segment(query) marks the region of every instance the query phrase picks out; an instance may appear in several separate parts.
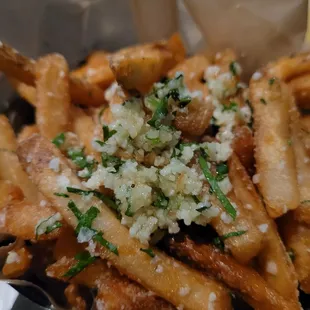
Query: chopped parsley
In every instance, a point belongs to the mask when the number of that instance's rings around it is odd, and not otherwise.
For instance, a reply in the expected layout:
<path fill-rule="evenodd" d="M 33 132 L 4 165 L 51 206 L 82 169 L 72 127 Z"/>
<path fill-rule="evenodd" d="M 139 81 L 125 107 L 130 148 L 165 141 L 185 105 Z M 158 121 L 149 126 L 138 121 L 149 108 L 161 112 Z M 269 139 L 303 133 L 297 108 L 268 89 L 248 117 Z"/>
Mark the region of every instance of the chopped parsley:
<path fill-rule="evenodd" d="M 305 200 L 300 203 L 303 204 L 310 203 L 310 200 Z"/>
<path fill-rule="evenodd" d="M 118 210 L 118 207 L 116 203 L 112 199 L 101 193 L 97 191 L 93 190 L 89 190 L 89 191 L 71 187 L 67 187 L 67 191 L 70 193 L 72 193 L 80 195 L 84 195 L 86 196 L 92 194 L 97 198 L 101 200 L 102 202 L 106 204 L 111 208 L 115 210 Z"/>
<path fill-rule="evenodd" d="M 109 127 L 105 125 L 103 125 L 103 132 L 104 142 L 105 142 L 110 138 L 117 132 L 116 130 L 112 130 L 110 131 Z"/>
<path fill-rule="evenodd" d="M 52 143 L 58 147 L 59 149 L 60 147 L 65 141 L 65 134 L 63 133 L 61 133 L 55 137 L 52 141 Z"/>
<path fill-rule="evenodd" d="M 76 217 L 78 221 L 78 224 L 75 230 L 76 234 L 79 234 L 82 229 L 84 229 L 92 232 L 91 237 L 93 240 L 99 242 L 100 244 L 108 249 L 115 254 L 118 255 L 118 252 L 117 247 L 102 237 L 103 233 L 96 230 L 91 227 L 93 222 L 97 216 L 100 212 L 99 209 L 94 206 L 92 206 L 83 214 L 77 207 L 75 203 L 71 200 L 70 200 L 68 204 L 68 207 L 73 213 Z"/>
<path fill-rule="evenodd" d="M 70 198 L 68 197 L 70 196 L 64 193 L 61 193 L 55 192 L 54 195 L 57 196 L 66 198 Z"/>
<path fill-rule="evenodd" d="M 178 102 L 179 107 L 182 108 L 186 107 L 191 101 L 191 97 L 190 96 L 186 96 L 182 97 L 178 89 L 174 88 L 175 89 L 171 89 L 168 94 L 167 97 L 171 97 L 174 101 Z"/>
<path fill-rule="evenodd" d="M 206 211 L 204 210 L 210 209 L 210 206 L 205 206 L 201 207 L 197 209 L 196 210 L 196 211 L 201 212 Z"/>
<path fill-rule="evenodd" d="M 73 149 L 69 149 L 67 152 L 68 157 L 72 160 L 75 165 L 81 169 L 86 169 L 86 174 L 82 176 L 84 177 L 82 178 L 89 178 L 91 175 L 95 167 L 96 162 L 93 160 L 91 160 L 89 161 L 84 153 L 84 150 L 80 148 L 71 148 Z"/>
<path fill-rule="evenodd" d="M 104 105 L 104 107 L 99 111 L 98 116 L 98 120 L 100 124 L 101 122 L 101 118 L 104 112 L 108 107 L 108 105 Z"/>
<path fill-rule="evenodd" d="M 169 198 L 165 196 L 163 192 L 160 190 L 159 189 L 156 193 L 156 197 L 153 203 L 154 206 L 161 209 L 166 209 L 168 208 Z"/>
<path fill-rule="evenodd" d="M 155 97 L 149 100 L 154 102 L 152 103 L 155 104 L 156 104 L 156 109 L 152 117 L 147 123 L 151 126 L 157 128 L 159 128 L 163 119 L 167 116 L 168 112 L 168 102 L 167 98 L 164 98 L 161 100 Z"/>
<path fill-rule="evenodd" d="M 229 69 L 233 76 L 237 76 L 238 74 L 238 70 L 237 66 L 238 66 L 237 62 L 234 61 L 229 64 Z"/>
<path fill-rule="evenodd" d="M 231 203 L 221 190 L 216 180 L 216 177 L 213 176 L 206 160 L 201 156 L 199 158 L 199 163 L 205 177 L 210 185 L 210 186 L 212 190 L 215 194 L 217 198 L 221 203 L 224 208 L 227 212 L 232 218 L 234 220 L 235 220 L 237 213 L 235 209 Z"/>
<path fill-rule="evenodd" d="M 225 234 L 225 235 L 214 238 L 212 243 L 221 250 L 223 251 L 225 246 L 224 245 L 224 240 L 228 239 L 228 238 L 240 236 L 246 233 L 248 231 L 244 230 L 239 230 L 241 231 L 232 232 Z"/>
<path fill-rule="evenodd" d="M 62 227 L 62 223 L 58 221 L 57 220 L 54 224 L 47 227 L 46 230 L 45 234 L 47 234 L 61 227 Z"/>
<path fill-rule="evenodd" d="M 102 153 L 101 154 L 102 166 L 106 168 L 109 167 L 113 167 L 115 170 L 115 172 L 110 172 L 112 173 L 116 173 L 118 172 L 120 167 L 124 164 L 124 161 L 119 158 L 115 156 L 110 155 L 104 152 Z"/>
<path fill-rule="evenodd" d="M 125 212 L 125 215 L 129 217 L 133 217 L 134 216 L 134 212 L 132 210 L 132 205 L 130 201 L 129 202 L 129 198 L 127 198 L 127 208 Z"/>
<path fill-rule="evenodd" d="M 292 140 L 290 139 L 289 138 L 287 142 L 289 146 L 292 146 Z"/>
<path fill-rule="evenodd" d="M 270 78 L 268 82 L 271 87 L 274 83 L 275 83 L 276 79 L 277 78 L 274 77 Z"/>
<path fill-rule="evenodd" d="M 216 179 L 218 181 L 222 181 L 226 176 L 227 178 L 228 170 L 228 166 L 226 164 L 222 163 L 221 163 L 216 166 L 216 174 L 217 172 Z"/>
<path fill-rule="evenodd" d="M 223 111 L 232 111 L 237 112 L 238 110 L 238 104 L 235 102 L 231 102 L 227 105 L 223 105 Z"/>
<path fill-rule="evenodd" d="M 140 251 L 141 251 L 145 253 L 151 257 L 152 258 L 156 257 L 155 256 L 155 255 L 152 249 L 150 248 L 145 248 L 147 249 L 141 248 L 140 247 Z"/>
<path fill-rule="evenodd" d="M 89 265 L 93 263 L 96 259 L 96 257 L 92 257 L 89 252 L 85 251 L 83 252 L 78 254 L 74 257 L 77 261 L 77 263 L 68 270 L 63 276 L 63 277 L 67 277 L 71 278 L 75 276 L 83 270 Z"/>
<path fill-rule="evenodd" d="M 62 227 L 62 223 L 58 221 L 56 221 L 51 225 L 45 227 L 45 225 L 51 218 L 55 216 L 55 214 L 40 222 L 36 227 L 35 230 L 36 235 L 35 237 L 37 240 L 39 236 L 44 234 L 48 234 L 57 229 L 58 228 Z M 44 229 L 44 231 L 39 231 L 42 229 Z"/>
<path fill-rule="evenodd" d="M 267 104 L 266 100 L 264 98 L 260 98 L 260 102 L 265 105 Z"/>

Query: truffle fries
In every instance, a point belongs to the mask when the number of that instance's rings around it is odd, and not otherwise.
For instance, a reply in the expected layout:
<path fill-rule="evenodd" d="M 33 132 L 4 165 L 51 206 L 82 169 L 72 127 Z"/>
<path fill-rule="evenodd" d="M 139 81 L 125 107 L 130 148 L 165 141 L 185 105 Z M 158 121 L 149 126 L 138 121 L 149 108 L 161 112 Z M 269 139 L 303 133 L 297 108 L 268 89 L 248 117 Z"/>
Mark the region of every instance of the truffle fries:
<path fill-rule="evenodd" d="M 72 203 L 76 206 L 75 211 L 84 213 L 92 206 L 97 207 L 100 211 L 93 223 L 93 228 L 103 233 L 106 239 L 104 243 L 106 247 L 99 248 L 101 258 L 107 259 L 120 271 L 128 275 L 131 279 L 135 280 L 146 288 L 153 291 L 158 295 L 177 306 L 181 304 L 187 309 L 204 309 L 209 301 L 209 294 L 213 294 L 217 297 L 213 304 L 214 309 L 230 309 L 230 301 L 226 290 L 217 282 L 207 278 L 184 265 L 177 265 L 172 258 L 158 251 L 153 250 L 159 261 L 155 264 L 151 264 L 151 259 L 147 254 L 140 250 L 144 246 L 137 241 L 131 238 L 126 227 L 122 226 L 110 209 L 93 198 L 88 202 L 80 196 L 74 194 L 70 196 Z M 66 190 L 61 180 L 68 180 L 69 184 L 74 187 L 83 188 L 81 183 L 68 166 L 60 153 L 50 142 L 39 136 L 34 136 L 22 143 L 18 151 L 19 157 L 25 166 L 30 168 L 32 178 L 39 188 L 51 201 L 69 225 L 76 229 L 78 223 L 77 219 L 67 205 L 68 199 L 54 195 L 53 193 Z M 55 157 L 60 157 L 61 172 L 57 173 L 49 168 L 49 161 Z M 178 293 L 183 286 L 191 288 L 189 294 L 185 296 Z M 33 159 L 29 164 L 26 159 L 30 154 Z"/>
<path fill-rule="evenodd" d="M 272 218 L 278 217 L 290 210 L 296 209 L 299 204 L 299 192 L 296 174 L 295 161 L 289 127 L 290 117 L 289 110 L 294 99 L 290 91 L 289 87 L 279 80 L 270 80 L 265 76 L 258 79 L 252 79 L 250 85 L 250 96 L 254 111 L 254 132 L 255 154 L 257 173 L 253 180 L 257 184 L 265 202 L 268 213 Z"/>

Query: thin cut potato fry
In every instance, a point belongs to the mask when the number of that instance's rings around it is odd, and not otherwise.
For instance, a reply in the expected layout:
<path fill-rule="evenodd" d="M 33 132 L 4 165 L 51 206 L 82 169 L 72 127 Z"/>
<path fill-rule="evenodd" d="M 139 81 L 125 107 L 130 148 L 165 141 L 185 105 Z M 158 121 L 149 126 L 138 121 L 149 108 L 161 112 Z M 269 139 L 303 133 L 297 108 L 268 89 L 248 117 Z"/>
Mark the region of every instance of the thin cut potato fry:
<path fill-rule="evenodd" d="M 78 289 L 78 285 L 73 284 L 69 284 L 66 288 L 64 292 L 65 295 L 68 302 L 72 308 L 72 309 L 79 310 L 86 310 L 86 303 L 84 299 L 79 295 Z"/>
<path fill-rule="evenodd" d="M 308 73 L 303 75 L 302 75 L 295 78 L 290 81 L 289 84 L 292 89 L 294 96 L 295 96 L 297 105 L 302 109 L 310 109 L 310 74 Z"/>
<path fill-rule="evenodd" d="M 253 184 L 245 169 L 241 164 L 237 156 L 233 154 L 229 162 L 229 176 L 235 193 L 239 200 L 248 208 L 251 213 L 253 218 L 256 218 L 257 222 L 261 223 L 259 227 L 263 231 L 265 236 L 263 249 L 258 256 L 259 269 L 260 273 L 270 286 L 285 298 L 290 298 L 298 304 L 297 278 L 292 263 L 288 257 L 281 239 L 278 233 L 277 228 L 273 220 L 269 217 Z M 276 272 L 268 271 L 268 266 L 270 263 L 276 267 Z"/>
<path fill-rule="evenodd" d="M 69 122 L 69 116 L 70 100 L 68 78 L 68 73 L 69 71 L 68 66 L 64 57 L 58 54 L 50 54 L 39 59 L 36 64 L 36 122 L 41 134 L 47 138 L 52 139 L 60 133 L 67 131 Z"/>
<path fill-rule="evenodd" d="M 285 310 L 300 309 L 299 305 L 287 300 L 270 287 L 258 273 L 249 267 L 240 264 L 235 261 L 228 255 L 221 252 L 213 246 L 205 244 L 201 245 L 196 244 L 190 239 L 186 238 L 184 242 L 179 242 L 172 240 L 171 245 L 172 249 L 176 251 L 179 256 L 185 257 L 197 265 L 202 269 L 216 277 L 220 278 L 223 282 L 231 288 L 241 292 L 241 294 L 245 296 L 250 305 L 257 309 L 257 308 L 264 309 Z"/>
<path fill-rule="evenodd" d="M 144 247 L 139 241 L 130 237 L 128 229 L 121 224 L 110 209 L 102 204 L 98 204 L 98 200 L 93 198 L 88 202 L 79 195 L 71 195 L 70 197 L 80 211 L 85 212 L 91 205 L 98 206 L 101 211 L 93 223 L 93 228 L 104 232 L 104 235 L 107 240 L 117 246 L 119 255 L 116 255 L 105 248 L 100 247 L 99 252 L 101 257 L 110 261 L 119 271 L 128 275 L 131 279 L 135 280 L 146 288 L 154 292 L 176 306 L 182 304 L 187 309 L 207 309 L 210 293 L 214 293 L 216 297 L 216 301 L 214 301 L 214 309 L 230 309 L 230 299 L 225 289 L 217 282 L 204 276 L 184 265 L 178 265 L 174 264 L 175 260 L 163 253 L 156 250 L 154 252 L 158 258 L 158 263 L 154 264 L 150 264 L 151 258 L 139 249 Z M 30 168 L 32 177 L 39 188 L 51 201 L 62 215 L 68 224 L 75 228 L 77 224 L 77 220 L 71 211 L 67 208 L 68 199 L 53 195 L 53 193 L 63 190 L 58 180 L 60 175 L 66 176 L 72 186 L 83 188 L 81 183 L 78 179 L 68 167 L 59 150 L 50 142 L 39 136 L 34 136 L 21 144 L 18 150 L 19 157 L 25 166 Z M 55 156 L 60 158 L 62 169 L 61 174 L 49 169 L 48 168 L 50 160 Z M 180 289 L 185 286 L 191 287 L 191 291 L 185 297 L 178 293 Z M 32 161 L 27 163 L 27 156 L 32 155 Z M 164 272 L 156 272 L 159 268 Z"/>
<path fill-rule="evenodd" d="M 0 70 L 10 78 L 13 78 L 28 85 L 33 86 L 35 85 L 35 62 L 21 55 L 15 50 L 6 44 L 2 44 L 0 47 Z M 97 86 L 73 77 L 70 77 L 69 82 L 70 90 L 70 94 L 73 102 L 83 105 L 90 106 L 99 106 L 105 103 L 104 92 Z"/>
<path fill-rule="evenodd" d="M 234 222 L 225 211 L 221 212 L 219 216 L 215 218 L 211 221 L 211 224 L 220 236 L 227 234 L 231 232 L 242 231 L 246 231 L 243 235 L 235 237 L 228 238 L 224 241 L 225 247 L 230 250 L 235 259 L 241 263 L 245 264 L 247 263 L 258 254 L 262 247 L 262 242 L 263 236 L 262 232 L 258 229 L 256 221 L 242 203 L 236 198 L 235 194 L 232 191 L 226 195 L 231 201 L 237 205 L 238 209 L 238 214 Z M 212 202 L 213 204 L 218 206 L 218 208 L 222 208 L 216 198 Z M 228 218 L 225 222 L 223 218 Z"/>
<path fill-rule="evenodd" d="M 81 109 L 76 107 L 72 107 L 71 112 L 72 110 L 72 122 L 71 126 L 72 131 L 76 133 L 80 141 L 81 141 L 85 148 L 86 154 L 91 155 L 95 157 L 97 161 L 100 161 L 100 154 L 94 150 L 93 145 L 92 147 L 93 135 L 94 133 L 96 128 L 95 124 L 91 116 L 89 116 Z"/>
<path fill-rule="evenodd" d="M 37 134 L 39 133 L 39 129 L 38 129 L 37 125 L 26 125 L 26 126 L 22 128 L 21 132 L 18 134 L 17 138 L 17 142 L 19 143 L 24 140 L 30 137 L 35 134 Z"/>
<path fill-rule="evenodd" d="M 29 268 L 31 263 L 32 257 L 32 256 L 26 247 L 21 247 L 15 251 L 9 252 L 9 254 L 7 259 L 2 269 L 2 272 L 5 277 L 10 278 L 15 278 L 19 277 L 25 273 Z"/>
<path fill-rule="evenodd" d="M 0 180 L 0 210 L 5 206 L 10 203 L 19 201 L 23 200 L 24 196 L 22 190 L 17 186 L 12 183 L 13 182 L 8 181 Z"/>
<path fill-rule="evenodd" d="M 71 76 L 81 79 L 85 79 L 87 81 L 91 84 L 98 85 L 100 88 L 105 89 L 115 80 L 114 74 L 113 73 L 109 66 L 109 58 L 110 54 L 106 53 L 102 51 L 103 52 L 97 52 L 92 55 L 89 59 L 86 64 L 79 68 L 75 70 L 71 73 Z"/>
<path fill-rule="evenodd" d="M 291 256 L 292 261 L 293 261 L 300 285 L 301 289 L 308 294 L 310 293 L 310 254 L 309 256 L 310 240 L 309 238 L 310 234 L 310 230 L 309 226 L 303 224 L 296 221 L 292 220 L 292 216 L 293 215 L 289 214 L 280 221 L 281 232 L 287 249 Z"/>
<path fill-rule="evenodd" d="M 84 285 L 90 288 L 95 288 L 98 290 L 97 299 L 104 302 L 106 309 L 120 309 L 122 305 L 127 309 L 132 309 L 136 310 L 141 309 L 175 309 L 174 307 L 155 295 L 150 293 L 138 284 L 121 275 L 117 270 L 110 266 L 103 260 L 98 260 L 87 267 L 80 273 L 71 279 L 70 282 L 76 284 Z M 73 258 L 75 255 L 83 250 L 83 246 L 77 243 L 73 230 L 63 233 L 61 237 L 57 241 L 55 246 L 54 253 L 57 262 L 47 268 L 47 274 L 60 280 L 64 280 L 63 274 L 71 267 L 74 261 Z"/>
<path fill-rule="evenodd" d="M 148 91 L 154 82 L 158 81 L 167 74 L 167 72 L 185 57 L 185 50 L 179 34 L 174 34 L 169 40 L 130 47 L 120 50 L 112 55 L 110 59 L 110 66 L 116 78 L 117 82 L 129 91 L 144 93 Z"/>
<path fill-rule="evenodd" d="M 208 89 L 201 80 L 204 74 L 204 71 L 210 64 L 209 60 L 203 55 L 197 55 L 183 61 L 168 72 L 168 77 L 173 78 L 177 72 L 184 72 L 184 83 L 191 92 L 197 91 L 201 92 L 201 98 L 193 98 L 189 105 L 187 107 L 189 112 L 184 112 L 178 111 L 175 118 L 174 123 L 175 127 L 183 132 L 194 136 L 198 136 L 203 134 L 209 125 L 214 109 L 214 107 L 211 101 L 206 99 L 208 95 Z"/>
<path fill-rule="evenodd" d="M 253 134 L 251 130 L 248 126 L 244 125 L 243 126 L 239 126 L 235 128 L 234 133 L 235 136 L 232 144 L 232 148 L 234 152 L 238 157 L 243 165 L 251 175 L 253 174 L 254 166 L 254 141 Z"/>
<path fill-rule="evenodd" d="M 278 217 L 290 210 L 296 209 L 299 204 L 299 194 L 296 173 L 294 154 L 291 144 L 289 128 L 289 110 L 294 100 L 289 88 L 282 82 L 276 79 L 271 86 L 266 76 L 258 80 L 251 80 L 250 87 L 250 94 L 251 100 L 254 110 L 254 130 L 255 154 L 257 173 L 256 177 L 259 188 L 265 202 L 268 213 L 273 218 Z"/>
<path fill-rule="evenodd" d="M 19 161 L 15 152 L 17 143 L 14 134 L 14 132 L 8 120 L 5 116 L 1 115 L 0 130 L 0 179 L 8 180 L 17 185 L 21 188 L 25 196 L 29 201 L 36 202 L 40 200 L 37 188 L 31 181 L 26 173 L 23 169 Z"/>
<path fill-rule="evenodd" d="M 306 151 L 302 138 L 302 132 L 300 122 L 300 114 L 298 111 L 296 106 L 292 106 L 290 110 L 291 120 L 291 124 L 292 146 L 295 154 L 296 162 L 298 185 L 300 196 L 300 203 L 298 207 L 294 212 L 294 217 L 299 221 L 305 222 L 310 224 L 310 159 Z"/>
<path fill-rule="evenodd" d="M 275 62 L 269 64 L 266 69 L 267 72 L 270 77 L 276 77 L 281 79 L 285 81 L 289 81 L 296 77 L 310 72 L 310 60 L 309 53 L 302 53 L 293 57 L 283 57 L 279 59 Z"/>
<path fill-rule="evenodd" d="M 41 206 L 37 204 L 33 204 L 26 201 L 19 202 L 11 203 L 1 210 L 1 214 L 5 217 L 3 228 L 1 228 L 1 231 L 12 235 L 25 240 L 36 240 L 36 227 L 40 220 L 47 219 L 56 213 L 52 208 L 45 206 L 48 204 L 45 200 L 44 203 L 45 205 Z M 48 234 L 43 234 L 38 236 L 38 240 L 52 240 L 58 238 L 62 230 L 62 228 L 54 230 Z"/>

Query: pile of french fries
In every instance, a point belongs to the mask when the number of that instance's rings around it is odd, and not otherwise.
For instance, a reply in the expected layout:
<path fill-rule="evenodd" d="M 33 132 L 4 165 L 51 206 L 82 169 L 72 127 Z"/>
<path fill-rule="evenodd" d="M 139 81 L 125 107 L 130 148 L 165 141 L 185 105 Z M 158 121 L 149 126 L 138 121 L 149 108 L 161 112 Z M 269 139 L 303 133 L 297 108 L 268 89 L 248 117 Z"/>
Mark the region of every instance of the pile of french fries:
<path fill-rule="evenodd" d="M 98 51 L 89 56 L 85 65 L 71 72 L 64 57 L 58 54 L 46 55 L 35 61 L 24 57 L 6 44 L 0 45 L 0 69 L 7 77 L 19 95 L 35 107 L 36 124 L 25 126 L 17 137 L 5 115 L 0 115 L 0 231 L 4 236 L 13 235 L 18 240 L 10 250 L 2 270 L 3 275 L 9 278 L 20 277 L 29 269 L 34 255 L 29 243 L 46 245 L 53 250 L 53 263 L 46 268 L 47 276 L 67 282 L 66 296 L 69 304 L 77 309 L 86 309 L 86 304 L 79 292 L 80 284 L 98 290 L 95 300 L 96 309 L 198 309 L 221 310 L 232 309 L 230 292 L 235 293 L 255 309 L 300 310 L 298 287 L 306 293 L 310 293 L 310 118 L 301 111 L 310 108 L 310 53 L 280 59 L 262 68 L 253 75 L 248 88 L 250 105 L 253 110 L 253 129 L 243 124 L 234 128 L 233 153 L 228 162 L 228 173 L 232 188 L 227 197 L 238 206 L 238 215 L 234 221 L 226 222 L 217 217 L 210 223 L 220 237 L 245 227 L 247 232 L 234 237 L 220 239 L 227 250 L 220 250 L 214 243 L 197 244 L 187 236 L 181 240 L 171 237 L 169 241 L 169 255 L 153 246 L 147 256 L 141 249 L 146 248 L 139 241 L 130 237 L 128 229 L 120 223 L 114 211 L 96 195 L 87 200 L 78 194 L 70 197 L 72 204 L 69 210 L 67 197 L 57 193 L 60 173 L 49 168 L 52 158 L 59 158 L 62 171 L 73 188 L 83 188 L 77 165 L 66 157 L 55 145 L 67 132 L 66 143 L 83 146 L 85 153 L 100 162 L 100 153 L 93 148 L 92 140 L 101 134 L 102 123 L 111 123 L 111 105 L 122 103 L 133 95 L 144 95 L 163 77 L 173 77 L 177 71 L 183 71 L 186 87 L 191 91 L 201 90 L 203 98 L 190 104 L 187 112 L 177 114 L 173 125 L 182 132 L 182 139 L 187 142 L 203 140 L 210 125 L 214 107 L 206 98 L 210 94 L 203 80 L 204 71 L 210 66 L 216 65 L 225 73 L 237 58 L 232 50 L 226 50 L 212 56 L 206 53 L 186 58 L 181 38 L 176 34 L 168 40 L 123 49 L 113 53 Z M 96 209 L 100 211 L 93 224 L 98 236 L 97 243 L 93 245 L 100 258 L 89 255 L 85 244 L 77 242 L 74 232 L 82 216 Z M 36 234 L 36 228 L 41 218 L 48 219 L 56 215 L 58 219 L 48 233 Z M 114 82 L 123 90 L 108 96 L 107 90 Z M 244 104 L 244 98 L 233 98 L 240 105 Z M 212 204 L 223 208 L 215 196 Z M 158 272 L 158 260 L 165 272 Z M 188 288 L 186 294 L 180 293 L 184 287 Z"/>

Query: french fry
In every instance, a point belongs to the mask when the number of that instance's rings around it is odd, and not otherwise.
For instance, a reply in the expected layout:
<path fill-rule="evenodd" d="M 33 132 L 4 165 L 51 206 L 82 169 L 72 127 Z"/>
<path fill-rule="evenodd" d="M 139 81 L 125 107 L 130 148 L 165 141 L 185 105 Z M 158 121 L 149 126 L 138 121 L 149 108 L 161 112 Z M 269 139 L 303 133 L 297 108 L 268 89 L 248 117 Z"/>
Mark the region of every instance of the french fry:
<path fill-rule="evenodd" d="M 30 137 L 35 134 L 37 134 L 39 133 L 39 129 L 38 129 L 37 125 L 26 125 L 26 126 L 22 128 L 21 132 L 18 134 L 17 138 L 17 142 L 19 143 L 24 140 Z"/>
<path fill-rule="evenodd" d="M 302 109 L 310 109 L 310 72 L 307 74 L 302 75 L 296 77 L 289 82 L 290 88 L 291 86 L 295 99 L 296 97 L 296 102 L 298 106 Z"/>
<path fill-rule="evenodd" d="M 175 34 L 167 41 L 161 41 L 149 44 L 140 45 L 127 48 L 120 50 L 112 55 L 110 59 L 110 66 L 115 76 L 118 83 L 124 87 L 127 91 L 144 93 L 148 91 L 154 82 L 158 81 L 167 74 L 167 72 L 185 57 L 185 52 L 184 47 L 179 35 Z"/>
<path fill-rule="evenodd" d="M 258 228 L 255 219 L 249 212 L 241 202 L 237 199 L 235 194 L 232 191 L 226 195 L 231 201 L 237 205 L 238 214 L 235 220 L 232 220 L 227 213 L 223 209 L 218 217 L 214 218 L 211 222 L 211 224 L 220 236 L 222 236 L 232 232 L 242 231 L 246 232 L 239 236 L 228 238 L 224 241 L 225 247 L 230 250 L 235 259 L 241 263 L 245 264 L 247 263 L 258 254 L 262 247 L 262 242 L 263 236 L 262 232 Z M 220 209 L 224 208 L 219 204 L 216 198 L 212 199 L 212 204 L 217 206 Z"/>
<path fill-rule="evenodd" d="M 309 156 L 310 156 L 310 116 L 308 115 L 302 115 L 300 118 L 300 124 L 302 133 L 302 137 L 303 143 Z"/>
<path fill-rule="evenodd" d="M 33 106 L 37 105 L 36 104 L 36 91 L 34 87 L 18 80 L 14 78 L 9 78 L 9 80 L 11 84 L 16 91 L 21 97 L 22 98 L 28 102 Z"/>
<path fill-rule="evenodd" d="M 300 196 L 300 203 L 298 207 L 294 212 L 294 217 L 299 221 L 305 222 L 310 224 L 310 159 L 306 151 L 302 138 L 303 133 L 302 128 L 300 121 L 300 114 L 295 105 L 290 108 L 291 121 L 291 125 L 292 147 L 295 154 L 298 185 Z"/>
<path fill-rule="evenodd" d="M 5 206 L 10 203 L 19 201 L 23 200 L 24 196 L 22 190 L 17 186 L 12 183 L 13 182 L 8 181 L 0 180 L 0 210 Z"/>
<path fill-rule="evenodd" d="M 255 154 L 257 172 L 256 179 L 266 205 L 267 210 L 269 215 L 274 218 L 278 217 L 290 210 L 296 209 L 299 204 L 299 194 L 296 173 L 294 154 L 291 144 L 289 128 L 289 111 L 291 104 L 294 100 L 289 88 L 282 82 L 276 79 L 271 86 L 266 76 L 258 80 L 251 80 L 250 87 L 250 94 L 251 100 L 254 110 L 254 130 Z"/>
<path fill-rule="evenodd" d="M 0 47 L 0 70 L 7 76 L 14 79 L 31 86 L 35 86 L 35 62 L 18 53 L 18 52 L 6 44 L 2 44 Z M 97 86 L 73 77 L 70 77 L 69 81 L 70 93 L 73 102 L 79 104 L 87 106 L 99 106 L 105 103 L 104 92 Z"/>
<path fill-rule="evenodd" d="M 266 71 L 270 77 L 276 77 L 281 79 L 285 81 L 289 81 L 296 77 L 310 72 L 310 60 L 309 53 L 302 53 L 292 57 L 283 57 L 279 59 L 275 62 L 271 63 L 267 66 Z"/>
<path fill-rule="evenodd" d="M 41 134 L 47 138 L 52 139 L 60 133 L 67 131 L 69 122 L 69 116 L 70 100 L 68 78 L 68 66 L 63 56 L 56 54 L 52 54 L 43 57 L 38 60 L 36 64 L 36 122 Z"/>
<path fill-rule="evenodd" d="M 71 76 L 80 79 L 84 79 L 91 84 L 98 85 L 100 88 L 105 89 L 115 80 L 114 74 L 113 73 L 109 66 L 109 58 L 107 58 L 111 55 L 105 52 L 101 51 L 97 52 L 90 56 L 86 64 L 79 68 L 75 70 L 71 73 Z"/>
<path fill-rule="evenodd" d="M 248 126 L 244 125 L 243 126 L 239 126 L 235 128 L 234 133 L 234 137 L 232 145 L 232 148 L 234 152 L 238 157 L 243 165 L 252 176 L 254 169 L 254 143 L 253 134 L 251 130 Z"/>
<path fill-rule="evenodd" d="M 181 304 L 187 309 L 201 309 L 205 308 L 209 301 L 209 296 L 212 291 L 216 297 L 214 304 L 214 309 L 230 309 L 230 301 L 226 291 L 220 284 L 198 273 L 184 265 L 175 264 L 174 259 L 161 252 L 154 250 L 155 255 L 159 258 L 158 263 L 152 265 L 150 257 L 139 249 L 144 247 L 139 241 L 130 237 L 128 229 L 121 224 L 110 209 L 93 198 L 88 202 L 79 195 L 71 195 L 70 197 L 80 211 L 84 212 L 91 206 L 98 206 L 101 211 L 98 215 L 93 224 L 93 228 L 103 232 L 106 239 L 117 247 L 119 255 L 113 253 L 107 249 L 102 247 L 99 250 L 101 258 L 109 260 L 117 269 L 142 285 L 173 304 L 177 306 Z M 21 144 L 18 151 L 20 159 L 25 166 L 30 168 L 32 177 L 39 188 L 48 198 L 61 214 L 68 224 L 75 228 L 78 221 L 67 206 L 68 200 L 64 198 L 53 195 L 54 191 L 62 191 L 63 189 L 58 181 L 60 175 L 67 178 L 71 186 L 75 186 L 83 188 L 81 183 L 69 168 L 58 149 L 51 143 L 43 138 L 38 136 L 34 136 Z M 50 160 L 55 156 L 60 158 L 62 170 L 60 174 L 48 168 Z M 185 286 L 191 287 L 191 291 L 185 297 L 178 293 L 180 289 Z M 33 158 L 31 162 L 27 162 L 27 158 L 30 154 Z M 163 272 L 156 272 L 156 270 L 163 270 Z"/>
<path fill-rule="evenodd" d="M 1 115 L 0 120 L 0 178 L 4 180 L 8 180 L 17 185 L 21 188 L 25 196 L 29 201 L 34 202 L 40 201 L 39 195 L 38 191 L 36 187 L 31 181 L 26 173 L 23 169 L 19 161 L 15 152 L 17 144 L 15 139 L 14 132 L 8 120 L 5 116 Z M 30 160 L 30 157 L 27 159 Z"/>
<path fill-rule="evenodd" d="M 310 241 L 309 237 L 310 233 L 310 228 L 306 225 L 293 220 L 292 218 L 292 214 L 287 214 L 280 222 L 281 231 L 287 250 L 290 255 L 295 267 L 301 289 L 308 294 L 310 293 L 310 254 L 309 256 Z"/>
<path fill-rule="evenodd" d="M 197 55 L 183 61 L 167 73 L 170 78 L 174 77 L 177 72 L 184 72 L 184 83 L 191 92 L 197 91 L 201 92 L 201 98 L 193 97 L 188 107 L 188 112 L 177 112 L 174 122 L 175 127 L 183 132 L 194 136 L 198 136 L 203 134 L 209 125 L 214 109 L 214 107 L 211 101 L 206 99 L 208 95 L 208 89 L 201 80 L 204 74 L 204 71 L 210 64 L 209 60 L 204 55 Z"/>
<path fill-rule="evenodd" d="M 41 205 L 33 204 L 26 201 L 19 202 L 13 202 L 7 205 L 1 212 L 4 216 L 4 226 L 1 230 L 4 232 L 25 240 L 52 240 L 57 239 L 62 231 L 62 228 L 58 228 L 47 234 L 36 236 L 36 227 L 40 220 L 47 219 L 52 216 L 56 213 L 53 209 L 47 206 L 48 202 L 42 201 Z"/>
<path fill-rule="evenodd" d="M 26 247 L 22 247 L 20 248 L 9 252 L 7 259 L 2 269 L 2 272 L 5 277 L 10 278 L 15 278 L 19 277 L 25 273 L 29 268 L 31 263 L 32 257 L 32 256 Z"/>
<path fill-rule="evenodd" d="M 269 217 L 253 184 L 245 169 L 241 164 L 237 156 L 233 154 L 229 162 L 229 176 L 235 193 L 238 198 L 248 209 L 251 213 L 251 217 L 255 218 L 260 228 L 264 233 L 264 245 L 262 250 L 258 256 L 259 271 L 262 276 L 271 287 L 284 297 L 291 299 L 298 304 L 297 278 L 291 261 L 289 260 L 281 239 L 278 233 L 277 228 L 273 220 Z M 267 267 L 273 262 L 276 267 L 276 272 L 269 271 Z"/>
<path fill-rule="evenodd" d="M 78 290 L 78 286 L 74 284 L 69 284 L 66 288 L 64 292 L 65 295 L 68 302 L 72 308 L 72 309 L 79 310 L 86 310 L 86 303 L 84 299 L 80 296 Z"/>
<path fill-rule="evenodd" d="M 195 244 L 192 240 L 186 238 L 184 242 L 179 242 L 172 240 L 171 245 L 172 249 L 180 256 L 188 259 L 205 271 L 220 279 L 231 288 L 241 292 L 242 295 L 245 296 L 248 302 L 257 309 L 285 309 L 289 310 L 296 309 L 300 309 L 299 305 L 284 298 L 268 285 L 258 273 L 249 267 L 240 264 L 233 260 L 229 255 L 222 253 L 214 247 L 206 244 L 202 245 Z"/>

